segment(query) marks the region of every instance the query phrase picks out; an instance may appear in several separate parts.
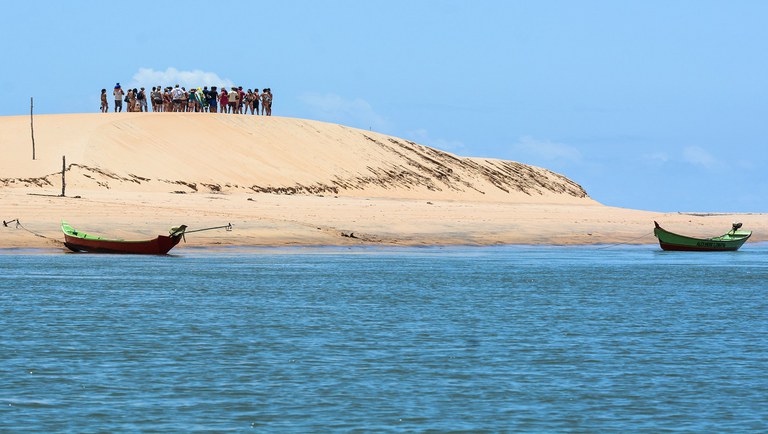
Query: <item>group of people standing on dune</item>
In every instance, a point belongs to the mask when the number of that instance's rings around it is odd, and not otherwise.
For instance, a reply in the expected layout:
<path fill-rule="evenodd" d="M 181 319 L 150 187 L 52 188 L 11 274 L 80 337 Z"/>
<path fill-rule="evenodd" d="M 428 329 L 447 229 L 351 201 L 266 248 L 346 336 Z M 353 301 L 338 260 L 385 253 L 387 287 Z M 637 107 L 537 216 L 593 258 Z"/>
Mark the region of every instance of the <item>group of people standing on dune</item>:
<path fill-rule="evenodd" d="M 118 82 L 113 89 L 114 112 L 122 112 L 124 104 L 127 112 L 148 112 L 151 104 L 152 112 L 198 112 L 246 114 L 271 116 L 272 98 L 271 88 L 264 88 L 259 94 L 259 89 L 243 91 L 242 86 L 232 87 L 228 92 L 224 86 L 220 90 L 215 86 L 187 90 L 177 84 L 173 87 L 152 87 L 151 92 L 146 92 L 144 87 L 131 89 L 124 91 Z M 101 89 L 101 109 L 103 113 L 109 112 L 107 89 Z"/>

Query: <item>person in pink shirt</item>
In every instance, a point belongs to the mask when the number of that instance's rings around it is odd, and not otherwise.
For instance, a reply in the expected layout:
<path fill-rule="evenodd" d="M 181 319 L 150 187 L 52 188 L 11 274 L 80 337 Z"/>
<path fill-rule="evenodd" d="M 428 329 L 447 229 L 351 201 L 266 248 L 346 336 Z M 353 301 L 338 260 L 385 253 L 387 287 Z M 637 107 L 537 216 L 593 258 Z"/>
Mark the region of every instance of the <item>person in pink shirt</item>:
<path fill-rule="evenodd" d="M 225 88 L 222 88 L 221 94 L 219 96 L 219 104 L 221 113 L 228 113 L 228 106 L 229 100 L 228 95 Z"/>

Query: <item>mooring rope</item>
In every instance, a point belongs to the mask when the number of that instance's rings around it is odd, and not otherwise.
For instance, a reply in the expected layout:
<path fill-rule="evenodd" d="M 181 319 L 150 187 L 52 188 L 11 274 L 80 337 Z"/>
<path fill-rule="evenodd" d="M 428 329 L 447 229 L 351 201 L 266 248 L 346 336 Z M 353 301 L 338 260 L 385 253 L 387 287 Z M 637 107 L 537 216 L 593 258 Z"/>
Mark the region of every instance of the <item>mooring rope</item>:
<path fill-rule="evenodd" d="M 62 241 L 57 239 L 48 237 L 30 230 L 23 225 L 18 218 L 11 220 L 7 221 L 3 221 L 3 227 L 9 227 L 9 224 L 15 222 L 15 229 L 21 229 L 34 235 L 37 237 L 43 238 L 60 244 L 64 244 Z"/>
<path fill-rule="evenodd" d="M 618 246 L 623 245 L 629 244 L 640 239 L 653 235 L 653 232 L 650 232 L 638 237 L 622 242 L 609 244 L 598 248 L 595 250 L 600 250 Z"/>

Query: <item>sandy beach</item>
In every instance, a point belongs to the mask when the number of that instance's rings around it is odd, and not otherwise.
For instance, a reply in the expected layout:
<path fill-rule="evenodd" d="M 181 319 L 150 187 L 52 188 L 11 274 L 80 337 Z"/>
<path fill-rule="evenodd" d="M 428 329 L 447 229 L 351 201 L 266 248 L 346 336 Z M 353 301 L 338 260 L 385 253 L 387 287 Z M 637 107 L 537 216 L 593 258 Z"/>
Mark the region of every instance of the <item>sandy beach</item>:
<path fill-rule="evenodd" d="M 763 214 L 716 214 L 701 210 L 667 213 L 609 207 L 592 200 L 577 182 L 545 169 L 517 162 L 459 156 L 404 139 L 338 125 L 294 118 L 186 113 L 111 113 L 34 116 L 35 157 L 33 161 L 29 116 L 0 117 L 0 143 L 4 152 L 0 167 L 0 220 L 15 221 L 0 227 L 0 248 L 49 248 L 62 246 L 61 220 L 85 232 L 116 238 L 133 239 L 152 238 L 181 223 L 197 229 L 233 223 L 233 231 L 219 230 L 190 234 L 177 250 L 190 246 L 387 245 L 605 244 L 618 243 L 641 244 L 656 243 L 652 233 L 654 219 L 670 230 L 695 236 L 715 236 L 726 232 L 735 220 L 754 232 L 751 242 L 768 240 L 768 222 Z M 62 198 L 62 157 L 66 157 L 65 194 Z"/>

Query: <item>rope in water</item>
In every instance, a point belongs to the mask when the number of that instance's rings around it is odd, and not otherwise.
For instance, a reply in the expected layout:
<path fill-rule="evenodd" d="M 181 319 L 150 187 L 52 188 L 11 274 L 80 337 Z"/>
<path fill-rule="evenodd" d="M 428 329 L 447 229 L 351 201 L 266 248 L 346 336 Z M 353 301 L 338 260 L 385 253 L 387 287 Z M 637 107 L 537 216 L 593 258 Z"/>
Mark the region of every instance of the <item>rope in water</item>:
<path fill-rule="evenodd" d="M 650 232 L 638 237 L 622 242 L 610 244 L 597 248 L 597 250 L 600 250 L 618 246 L 623 245 L 629 244 L 640 239 L 653 235 L 653 232 Z"/>
<path fill-rule="evenodd" d="M 9 224 L 15 222 L 15 229 L 21 229 L 34 235 L 37 237 L 43 238 L 60 244 L 65 244 L 60 240 L 51 238 L 28 229 L 17 219 L 19 218 L 7 221 L 3 221 L 3 227 L 9 227 Z"/>

